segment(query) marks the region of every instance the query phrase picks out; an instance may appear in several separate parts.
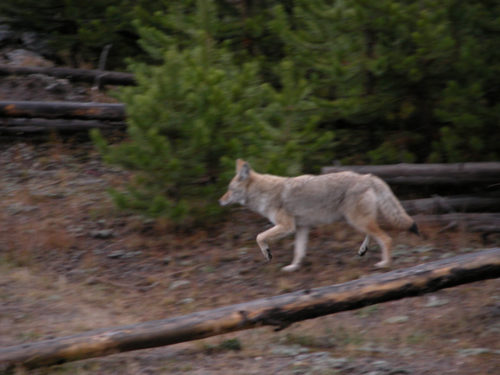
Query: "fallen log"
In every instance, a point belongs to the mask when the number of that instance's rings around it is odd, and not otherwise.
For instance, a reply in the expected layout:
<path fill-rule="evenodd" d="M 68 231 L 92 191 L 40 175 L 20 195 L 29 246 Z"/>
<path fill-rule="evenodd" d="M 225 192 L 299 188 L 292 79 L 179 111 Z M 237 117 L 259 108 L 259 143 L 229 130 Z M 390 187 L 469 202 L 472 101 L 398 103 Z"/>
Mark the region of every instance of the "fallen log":
<path fill-rule="evenodd" d="M 86 120 L 64 119 L 47 119 L 35 118 L 31 119 L 21 118 L 5 118 L 0 120 L 0 134 L 24 134 L 45 133 L 53 131 L 68 133 L 72 133 L 91 130 L 89 129 L 115 130 L 123 130 L 126 126 L 126 122 L 116 121 Z"/>
<path fill-rule="evenodd" d="M 500 230 L 500 212 L 494 213 L 452 213 L 432 215 L 418 214 L 413 217 L 417 223 L 433 223 L 440 224 L 452 222 L 458 222 L 463 223 L 468 226 L 480 226 L 492 224 L 496 225 L 499 232 Z"/>
<path fill-rule="evenodd" d="M 482 197 L 464 196 L 448 197 L 434 196 L 436 197 L 429 198 L 406 200 L 401 201 L 401 204 L 410 215 L 419 214 L 437 214 L 457 212 L 500 212 L 500 197 Z"/>
<path fill-rule="evenodd" d="M 96 103 L 90 102 L 86 103 L 78 102 L 51 102 L 29 101 L 0 101 L 0 117 L 46 118 L 53 119 L 85 119 L 100 120 L 123 121 L 125 118 L 125 108 L 124 104 L 118 103 Z"/>
<path fill-rule="evenodd" d="M 21 75 L 40 74 L 77 81 L 93 83 L 97 81 L 101 84 L 118 85 L 136 85 L 135 75 L 129 73 L 100 70 L 66 68 L 52 67 L 48 68 L 38 67 L 27 67 L 4 65 L 0 65 L 0 76 L 13 75 Z"/>
<path fill-rule="evenodd" d="M 481 233 L 484 242 L 486 241 L 489 235 L 496 233 L 500 233 L 500 213 L 447 213 L 449 214 L 431 215 L 422 215 L 420 214 L 413 216 L 414 220 L 420 225 L 425 223 L 426 224 L 440 225 L 444 227 L 439 230 L 440 233 L 449 230 L 459 229 L 471 232 Z"/>
<path fill-rule="evenodd" d="M 0 348 L 0 369 L 10 369 L 20 366 L 27 368 L 33 368 L 134 350 L 169 345 L 252 328 L 268 325 L 282 329 L 295 322 L 384 302 L 423 294 L 458 285 L 476 281 L 500 277 L 500 247 L 481 251 L 382 274 L 373 275 L 345 283 L 296 292 L 172 318 L 124 326 L 101 329 L 81 334 L 9 347 Z"/>
<path fill-rule="evenodd" d="M 415 185 L 444 184 L 455 185 L 467 183 L 500 183 L 500 162 L 480 162 L 474 163 L 429 164 L 408 164 L 404 163 L 391 165 L 373 165 L 351 166 L 330 166 L 321 168 L 323 174 L 350 170 L 362 174 L 370 173 L 378 176 L 390 184 L 399 185 Z"/>

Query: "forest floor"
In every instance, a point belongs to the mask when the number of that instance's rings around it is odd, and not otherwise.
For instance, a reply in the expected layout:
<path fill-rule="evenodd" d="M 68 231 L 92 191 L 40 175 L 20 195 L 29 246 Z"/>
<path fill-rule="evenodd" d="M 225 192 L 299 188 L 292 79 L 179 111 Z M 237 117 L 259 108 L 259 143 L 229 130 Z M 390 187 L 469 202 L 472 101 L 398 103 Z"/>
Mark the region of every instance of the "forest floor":
<path fill-rule="evenodd" d="M 293 238 L 284 239 L 273 247 L 273 261 L 266 264 L 255 242 L 256 235 L 270 225 L 265 220 L 241 208 L 231 208 L 225 222 L 185 231 L 177 231 L 162 220 L 155 221 L 119 211 L 112 204 L 106 190 L 127 180 L 127 173 L 103 164 L 91 144 L 54 138 L 51 142 L 31 144 L 19 140 L 0 144 L 0 347 L 4 347 L 74 334 L 100 328 L 166 318 L 293 291 L 344 282 L 378 272 L 373 266 L 381 256 L 375 245 L 362 259 L 356 255 L 363 236 L 341 223 L 313 230 L 304 267 L 294 273 L 283 273 L 280 268 L 292 260 Z M 315 375 L 350 374 L 390 375 L 407 374 L 497 374 L 500 367 L 500 278 L 443 290 L 435 293 L 371 306 L 295 324 L 277 333 L 270 328 L 260 328 L 167 347 L 143 350 L 34 370 L 34 374 L 307 374 Z M 469 233 L 461 226 L 445 231 L 441 227 L 421 224 L 422 238 L 404 233 L 394 233 L 394 270 L 499 245 L 500 237 L 491 235 L 485 243 L 480 233 Z M 76 90 L 63 79 L 54 91 L 54 80 L 46 77 L 25 77 L 0 81 L 0 100 L 81 100 L 108 101 L 108 97 L 83 89 Z"/>

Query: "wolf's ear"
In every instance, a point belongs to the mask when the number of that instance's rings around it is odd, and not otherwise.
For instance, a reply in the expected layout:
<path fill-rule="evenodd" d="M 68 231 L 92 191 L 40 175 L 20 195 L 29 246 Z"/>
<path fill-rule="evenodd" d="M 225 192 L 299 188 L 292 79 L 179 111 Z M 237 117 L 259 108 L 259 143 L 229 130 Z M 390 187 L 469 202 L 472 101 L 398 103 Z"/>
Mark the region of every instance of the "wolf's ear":
<path fill-rule="evenodd" d="M 241 159 L 237 159 L 236 162 L 236 172 L 238 172 L 246 162 L 245 160 Z"/>
<path fill-rule="evenodd" d="M 237 159 L 236 164 L 236 171 L 238 178 L 239 181 L 243 181 L 247 179 L 249 177 L 250 173 L 250 165 L 245 161 L 241 159 Z"/>

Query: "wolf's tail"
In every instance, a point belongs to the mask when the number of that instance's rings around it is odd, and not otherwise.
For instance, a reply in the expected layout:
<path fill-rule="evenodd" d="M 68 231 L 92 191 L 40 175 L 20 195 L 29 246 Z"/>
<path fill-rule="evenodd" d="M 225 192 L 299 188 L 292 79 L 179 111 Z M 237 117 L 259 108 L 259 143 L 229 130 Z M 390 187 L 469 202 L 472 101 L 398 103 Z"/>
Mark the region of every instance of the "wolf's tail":
<path fill-rule="evenodd" d="M 382 217 L 382 221 L 394 228 L 407 230 L 420 236 L 420 234 L 418 227 L 414 220 L 407 214 L 405 210 L 388 185 L 384 181 L 374 175 L 372 178 L 372 187 L 376 193 L 378 206 L 378 214 Z"/>

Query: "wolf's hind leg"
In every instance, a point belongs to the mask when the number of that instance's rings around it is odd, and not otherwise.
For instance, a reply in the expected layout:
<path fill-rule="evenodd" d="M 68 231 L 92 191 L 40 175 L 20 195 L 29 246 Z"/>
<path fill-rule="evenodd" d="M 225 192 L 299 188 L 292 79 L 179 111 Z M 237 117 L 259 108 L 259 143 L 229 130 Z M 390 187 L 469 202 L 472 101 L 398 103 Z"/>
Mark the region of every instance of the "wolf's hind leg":
<path fill-rule="evenodd" d="M 369 232 L 376 240 L 380 247 L 382 251 L 382 260 L 376 263 L 375 267 L 379 268 L 383 268 L 390 267 L 391 263 L 391 255 L 392 239 L 374 222 L 367 227 Z"/>
<path fill-rule="evenodd" d="M 350 222 L 354 227 L 367 234 L 365 240 L 361 246 L 362 247 L 368 237 L 373 237 L 379 245 L 382 251 L 382 260 L 375 264 L 375 267 L 382 268 L 389 267 L 391 264 L 391 254 L 392 240 L 378 225 L 375 221 L 366 222 L 360 221 L 354 222 L 350 220 Z M 361 247 L 358 253 L 361 253 Z"/>
<path fill-rule="evenodd" d="M 308 239 L 309 229 L 308 227 L 301 227 L 297 229 L 295 237 L 294 254 L 293 260 L 291 264 L 282 268 L 283 271 L 292 272 L 298 269 L 306 253 Z"/>
<path fill-rule="evenodd" d="M 358 255 L 360 256 L 364 256 L 368 248 L 370 238 L 369 235 L 366 235 L 365 238 L 362 243 L 358 251 Z"/>
<path fill-rule="evenodd" d="M 349 209 L 345 214 L 347 221 L 354 227 L 364 233 L 368 236 L 374 238 L 379 245 L 382 251 L 382 260 L 374 265 L 379 268 L 389 267 L 391 263 L 391 252 L 392 240 L 379 226 L 376 219 L 377 217 L 377 211 L 376 200 L 377 198 L 372 190 L 369 190 L 350 203 Z M 361 247 L 358 253 L 363 249 Z M 365 243 L 366 239 L 365 240 L 361 246 Z"/>

